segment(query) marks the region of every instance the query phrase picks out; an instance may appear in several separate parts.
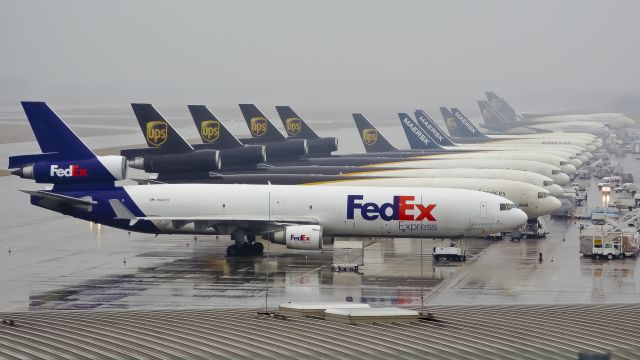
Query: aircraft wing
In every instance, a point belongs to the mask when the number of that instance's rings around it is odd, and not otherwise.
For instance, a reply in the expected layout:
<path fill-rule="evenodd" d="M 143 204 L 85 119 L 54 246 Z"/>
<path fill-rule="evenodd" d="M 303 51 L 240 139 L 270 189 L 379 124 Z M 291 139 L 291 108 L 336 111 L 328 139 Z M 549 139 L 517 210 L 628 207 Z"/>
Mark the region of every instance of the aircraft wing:
<path fill-rule="evenodd" d="M 78 198 L 54 193 L 42 190 L 20 190 L 23 192 L 41 199 L 41 201 L 46 203 L 47 207 L 52 207 L 57 206 L 66 205 L 79 208 L 87 211 L 91 210 L 92 205 L 97 204 L 97 202 L 93 201 L 91 197 L 86 197 Z"/>

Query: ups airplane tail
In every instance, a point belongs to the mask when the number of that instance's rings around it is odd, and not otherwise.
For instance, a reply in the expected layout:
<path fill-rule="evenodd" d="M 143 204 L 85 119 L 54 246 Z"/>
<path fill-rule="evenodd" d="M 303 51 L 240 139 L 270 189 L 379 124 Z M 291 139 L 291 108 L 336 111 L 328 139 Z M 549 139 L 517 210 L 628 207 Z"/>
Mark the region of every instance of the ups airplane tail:
<path fill-rule="evenodd" d="M 360 113 L 352 113 L 353 117 L 361 139 L 367 153 L 397 151 L 398 149 L 391 144 L 378 130 L 375 126 L 366 119 L 365 116 Z"/>
<path fill-rule="evenodd" d="M 457 146 L 433 120 L 427 115 L 425 111 L 421 110 L 416 110 L 414 114 L 416 118 L 416 122 L 420 127 L 427 135 L 436 144 L 441 147 L 448 146 L 453 147 Z"/>
<path fill-rule="evenodd" d="M 464 138 L 487 139 L 488 137 L 479 130 L 458 108 L 453 108 L 449 109 L 445 107 L 441 107 L 440 109 L 445 123 L 449 132 L 453 137 Z"/>
<path fill-rule="evenodd" d="M 321 137 L 303 120 L 295 113 L 291 107 L 287 106 L 276 106 L 276 109 L 282 122 L 284 126 L 288 136 L 294 138 L 301 138 L 309 140 L 314 140 Z"/>
<path fill-rule="evenodd" d="M 253 138 L 260 141 L 258 143 L 275 142 L 280 142 L 286 140 L 286 138 L 275 126 L 270 120 L 266 118 L 262 112 L 253 104 L 239 104 L 241 111 Z"/>
<path fill-rule="evenodd" d="M 131 103 L 132 107 L 148 146 L 154 149 L 159 153 L 175 153 L 192 152 L 194 149 L 171 125 L 151 104 L 137 103 Z"/>
<path fill-rule="evenodd" d="M 242 142 L 229 131 L 219 119 L 217 119 L 207 107 L 203 105 L 188 105 L 189 110 L 195 123 L 197 129 L 203 143 L 209 148 L 224 149 L 237 148 L 243 146 Z"/>
<path fill-rule="evenodd" d="M 404 131 L 411 149 L 418 150 L 432 150 L 436 149 L 441 150 L 442 148 L 433 141 L 430 138 L 425 132 L 419 124 L 406 113 L 398 113 L 399 118 Z"/>

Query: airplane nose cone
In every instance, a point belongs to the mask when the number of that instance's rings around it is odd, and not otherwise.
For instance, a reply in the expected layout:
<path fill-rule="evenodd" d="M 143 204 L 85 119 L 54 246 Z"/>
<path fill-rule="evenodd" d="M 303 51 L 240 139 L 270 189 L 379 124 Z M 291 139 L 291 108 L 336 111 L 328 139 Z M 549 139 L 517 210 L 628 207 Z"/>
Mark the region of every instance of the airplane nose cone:
<path fill-rule="evenodd" d="M 513 230 L 518 228 L 525 224 L 528 220 L 528 216 L 525 212 L 520 209 L 515 208 L 510 210 L 509 209 L 509 213 L 507 217 L 508 218 L 507 222 L 509 226 L 509 230 Z"/>
<path fill-rule="evenodd" d="M 571 158 L 570 162 L 572 165 L 576 167 L 576 169 L 582 166 L 583 164 L 584 163 L 580 160 L 576 158 L 572 159 Z"/>
<path fill-rule="evenodd" d="M 553 185 L 547 186 L 544 188 L 550 192 L 552 196 L 560 196 L 564 191 L 562 187 L 556 184 L 551 184 Z"/>
<path fill-rule="evenodd" d="M 553 179 L 557 185 L 565 185 L 569 183 L 570 182 L 570 178 L 567 174 L 563 173 L 558 174 L 554 175 Z"/>
<path fill-rule="evenodd" d="M 560 166 L 561 170 L 566 174 L 570 175 L 575 174 L 576 170 L 577 171 L 576 167 L 570 164 L 568 164 Z"/>
<path fill-rule="evenodd" d="M 587 151 L 592 152 L 596 150 L 597 149 L 596 146 L 592 145 L 587 145 L 586 147 Z"/>
<path fill-rule="evenodd" d="M 593 158 L 593 154 L 590 152 L 584 152 L 582 155 L 586 157 L 587 160 L 591 160 Z"/>
<path fill-rule="evenodd" d="M 560 208 L 562 204 L 560 200 L 553 196 L 551 196 L 547 198 L 549 205 L 547 214 L 548 214 Z"/>

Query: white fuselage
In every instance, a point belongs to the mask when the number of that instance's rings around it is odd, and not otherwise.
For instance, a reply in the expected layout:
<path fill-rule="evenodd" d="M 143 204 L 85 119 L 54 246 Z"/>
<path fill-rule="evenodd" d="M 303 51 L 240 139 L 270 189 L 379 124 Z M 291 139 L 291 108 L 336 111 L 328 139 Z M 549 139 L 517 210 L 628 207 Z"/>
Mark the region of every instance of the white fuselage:
<path fill-rule="evenodd" d="M 536 153 L 521 151 L 490 151 L 492 152 L 454 153 L 439 154 L 420 156 L 418 158 L 443 160 L 452 159 L 487 159 L 510 160 L 526 160 L 543 162 L 557 167 L 565 173 L 572 176 L 576 171 L 576 167 L 569 163 L 569 161 L 558 156 L 544 153 Z"/>
<path fill-rule="evenodd" d="M 434 178 L 470 178 L 493 179 L 498 179 L 518 181 L 527 183 L 541 187 L 549 191 L 553 197 L 561 195 L 564 191 L 562 187 L 554 183 L 552 179 L 544 175 L 528 171 L 505 169 L 489 169 L 467 168 L 448 168 L 446 169 L 393 169 L 343 174 L 347 176 L 395 177 Z"/>
<path fill-rule="evenodd" d="M 523 224 L 527 217 L 521 210 L 512 207 L 513 202 L 503 197 L 482 192 L 461 189 L 382 187 L 299 186 L 279 185 L 223 185 L 201 184 L 160 184 L 141 186 L 124 186 L 126 191 L 144 215 L 168 219 L 215 219 L 221 217 L 243 219 L 250 217 L 263 217 L 287 224 L 287 219 L 316 219 L 327 235 L 413 237 L 479 236 L 495 232 L 512 230 Z M 208 232 L 202 221 L 198 224 L 186 222 L 176 225 L 176 221 L 160 220 L 154 222 L 161 232 L 180 233 Z"/>
<path fill-rule="evenodd" d="M 442 178 L 381 178 L 346 180 L 331 182 L 327 182 L 327 185 L 334 186 L 388 186 L 411 187 L 444 188 L 466 189 L 480 191 L 504 197 L 512 201 L 532 219 L 541 216 L 547 215 L 560 208 L 561 204 L 559 200 L 554 197 L 546 190 L 538 186 L 523 182 L 510 180 L 496 179 L 442 177 Z"/>
<path fill-rule="evenodd" d="M 420 169 L 436 169 L 459 168 L 498 169 L 508 169 L 528 171 L 544 175 L 550 178 L 558 185 L 565 185 L 569 183 L 570 179 L 568 175 L 562 172 L 559 168 L 552 165 L 537 161 L 522 160 L 484 159 L 480 161 L 476 159 L 459 159 L 439 160 L 433 159 L 431 160 L 416 160 L 391 162 L 362 166 L 363 170 L 369 170 L 377 168 L 397 168 Z"/>
<path fill-rule="evenodd" d="M 635 122 L 631 119 L 624 115 L 619 113 L 595 113 L 591 114 L 555 115 L 542 116 L 528 119 L 532 122 L 543 124 L 550 123 L 566 123 L 568 122 L 573 123 L 596 122 L 608 126 L 609 128 L 616 129 L 627 127 L 635 125 Z"/>

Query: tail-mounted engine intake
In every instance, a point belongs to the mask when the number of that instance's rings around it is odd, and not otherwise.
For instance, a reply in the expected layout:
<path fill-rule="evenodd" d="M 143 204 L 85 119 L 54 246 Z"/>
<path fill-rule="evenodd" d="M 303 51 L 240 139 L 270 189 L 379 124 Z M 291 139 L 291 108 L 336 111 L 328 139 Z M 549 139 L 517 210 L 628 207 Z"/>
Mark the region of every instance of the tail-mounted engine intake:
<path fill-rule="evenodd" d="M 329 155 L 333 152 L 338 150 L 338 139 L 334 137 L 322 137 L 317 139 L 307 140 L 308 144 L 308 151 L 309 155 Z"/>
<path fill-rule="evenodd" d="M 152 154 L 136 157 L 128 162 L 130 167 L 153 173 L 180 172 L 207 172 L 217 170 L 221 168 L 222 163 L 219 151 L 213 150 L 199 150 L 194 152 L 171 154 Z"/>
<path fill-rule="evenodd" d="M 321 249 L 322 245 L 322 227 L 318 225 L 295 225 L 291 226 L 287 226 L 284 230 L 271 233 L 268 237 L 269 241 L 279 244 L 286 245 L 288 249 L 309 250 Z"/>
<path fill-rule="evenodd" d="M 127 174 L 126 159 L 121 156 L 100 156 L 95 158 L 79 160 L 72 160 L 56 161 L 56 154 L 51 154 L 25 155 L 10 157 L 10 161 L 9 168 L 15 169 L 12 174 L 24 178 L 33 179 L 38 183 L 66 184 L 71 183 L 104 182 L 108 182 L 125 179 Z"/>

